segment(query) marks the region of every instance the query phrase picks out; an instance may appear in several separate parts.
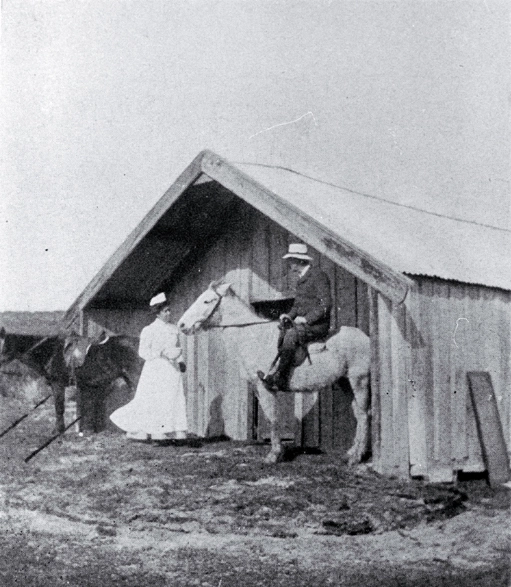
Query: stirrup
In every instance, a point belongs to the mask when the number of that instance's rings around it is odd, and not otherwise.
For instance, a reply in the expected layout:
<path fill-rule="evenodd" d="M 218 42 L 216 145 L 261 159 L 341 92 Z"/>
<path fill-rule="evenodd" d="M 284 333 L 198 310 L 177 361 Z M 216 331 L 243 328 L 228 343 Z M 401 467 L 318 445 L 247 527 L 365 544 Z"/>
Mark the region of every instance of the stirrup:
<path fill-rule="evenodd" d="M 279 391 L 278 387 L 273 382 L 268 380 L 268 378 L 272 376 L 270 375 L 265 375 L 263 371 L 259 370 L 257 372 L 258 379 L 259 378 L 267 390 L 272 392 Z"/>

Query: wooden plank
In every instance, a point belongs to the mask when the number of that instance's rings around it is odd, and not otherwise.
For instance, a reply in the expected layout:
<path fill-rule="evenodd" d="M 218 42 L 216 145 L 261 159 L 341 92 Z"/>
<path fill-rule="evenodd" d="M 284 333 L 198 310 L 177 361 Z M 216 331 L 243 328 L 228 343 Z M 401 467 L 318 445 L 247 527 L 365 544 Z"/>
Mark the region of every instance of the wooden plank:
<path fill-rule="evenodd" d="M 319 447 L 320 443 L 319 403 L 318 399 L 319 393 L 315 392 L 313 393 L 302 393 L 302 446 L 307 447 Z"/>
<path fill-rule="evenodd" d="M 224 436 L 226 428 L 231 421 L 237 422 L 237 412 L 238 406 L 237 395 L 232 396 L 226 393 L 226 382 L 227 378 L 226 369 L 228 362 L 222 340 L 222 333 L 218 330 L 211 330 L 209 333 L 209 341 L 208 380 L 209 384 L 206 411 L 206 437 Z"/>
<path fill-rule="evenodd" d="M 279 394 L 281 421 L 281 434 L 283 439 L 294 440 L 292 441 L 297 442 L 296 437 L 295 439 L 296 429 L 295 402 L 295 395 L 300 395 L 302 394 L 284 393 Z"/>
<path fill-rule="evenodd" d="M 425 419 L 426 409 L 425 404 L 426 400 L 425 396 L 426 390 L 424 385 L 423 374 L 425 367 L 425 360 L 424 353 L 425 343 L 422 336 L 419 309 L 419 293 L 418 288 L 414 287 L 410 291 L 405 301 L 407 315 L 406 320 L 407 337 L 410 343 L 411 360 L 410 365 L 410 375 L 408 379 L 408 411 L 410 476 L 426 477 L 428 473 L 427 460 L 427 444 Z"/>
<path fill-rule="evenodd" d="M 197 425 L 199 436 L 205 436 L 207 425 L 207 405 L 209 394 L 209 334 L 206 332 L 195 335 L 197 342 Z"/>
<path fill-rule="evenodd" d="M 287 264 L 286 267 L 286 274 L 284 282 L 284 288 L 287 293 L 291 293 L 293 297 L 296 289 L 297 280 L 298 280 L 297 276 L 287 270 Z M 288 248 L 291 243 L 296 243 L 298 239 L 296 236 L 288 231 L 286 231 L 287 236 Z"/>
<path fill-rule="evenodd" d="M 428 477 L 433 464 L 434 422 L 433 361 L 432 357 L 434 341 L 432 334 L 432 325 L 431 321 L 434 313 L 433 306 L 433 288 L 431 280 L 425 279 L 420 282 L 418 303 L 419 301 L 420 330 L 422 339 L 424 344 L 422 352 L 422 372 L 417 374 L 420 375 L 424 392 L 424 400 L 422 406 L 422 412 L 425 424 L 426 438 Z"/>
<path fill-rule="evenodd" d="M 238 225 L 234 230 L 229 231 L 223 238 L 223 252 L 224 264 L 221 276 L 225 282 L 229 282 L 237 293 L 240 291 L 240 242 L 243 236 Z"/>
<path fill-rule="evenodd" d="M 269 284 L 269 247 L 268 220 L 258 213 L 255 213 L 255 229 L 252 235 L 251 247 L 252 251 L 251 265 L 252 277 L 251 290 L 250 294 L 252 299 L 269 299 L 270 295 Z"/>
<path fill-rule="evenodd" d="M 341 267 L 336 267 L 335 275 L 336 281 L 336 312 L 339 326 L 351 326 L 355 327 L 357 324 L 357 309 L 356 286 L 356 278 L 347 271 Z"/>
<path fill-rule="evenodd" d="M 394 441 L 392 388 L 393 380 L 392 375 L 391 332 L 391 302 L 380 296 L 378 298 L 378 329 L 379 337 L 380 381 L 380 467 L 379 473 L 395 475 L 393 454 L 394 448 Z"/>
<path fill-rule="evenodd" d="M 320 426 L 320 445 L 322 450 L 326 452 L 331 452 L 333 448 L 332 414 L 333 404 L 333 392 L 331 387 L 323 390 L 319 396 Z"/>
<path fill-rule="evenodd" d="M 253 416 L 252 412 L 253 408 L 252 403 L 249 403 L 249 395 L 250 389 L 246 380 L 241 376 L 237 358 L 228 357 L 226 384 L 228 391 L 229 402 L 236 406 L 236 420 L 233 416 L 233 427 L 228 434 L 232 439 L 239 440 L 245 440 L 252 438 Z M 254 399 L 250 397 L 250 402 Z"/>
<path fill-rule="evenodd" d="M 500 364 L 499 371 L 501 374 L 501 386 L 499 392 L 503 397 L 503 408 L 504 412 L 503 419 L 503 425 L 508 451 L 511 452 L 511 393 L 508 392 L 511 388 L 511 318 L 510 320 L 511 296 L 510 292 L 501 292 L 498 292 L 497 304 L 498 310 L 497 316 L 498 328 L 497 338 L 501 345 L 500 356 Z"/>
<path fill-rule="evenodd" d="M 270 291 L 273 296 L 281 293 L 286 289 L 284 285 L 286 281 L 287 269 L 287 265 L 285 261 L 282 257 L 287 251 L 288 236 L 287 231 L 272 221 L 269 226 L 269 277 Z"/>
<path fill-rule="evenodd" d="M 334 263 L 329 259 L 323 256 L 322 256 L 320 260 L 320 266 L 323 271 L 327 274 L 330 280 L 331 285 L 332 307 L 331 320 L 330 325 L 331 329 L 336 329 L 340 323 L 338 323 L 337 310 L 337 290 L 336 267 Z"/>
<path fill-rule="evenodd" d="M 246 440 L 248 432 L 247 425 L 247 396 L 248 390 L 246 382 L 241 378 L 237 356 L 229 356 L 224 347 L 222 357 L 222 369 L 224 374 L 221 392 L 224 398 L 225 427 L 226 433 L 229 437 L 239 440 Z M 247 236 L 243 230 L 241 219 L 238 218 L 236 224 L 230 232 L 225 235 L 223 248 L 225 261 L 224 268 L 225 281 L 229 282 L 237 293 L 249 291 L 246 281 L 247 273 L 243 273 L 240 266 L 242 251 L 247 249 Z"/>
<path fill-rule="evenodd" d="M 466 349 L 463 378 L 466 389 L 466 432 L 468 452 L 468 457 L 461 470 L 484 470 L 485 466 L 477 429 L 476 418 L 474 411 L 473 404 L 470 397 L 470 392 L 466 372 L 471 371 L 479 371 L 486 370 L 482 358 L 481 348 L 483 343 L 481 339 L 481 288 L 474 286 L 466 286 L 467 291 L 466 304 L 467 311 L 466 316 L 468 320 L 467 324 L 467 328 L 469 340 Z"/>
<path fill-rule="evenodd" d="M 451 412 L 452 416 L 451 429 L 451 450 L 456 469 L 462 470 L 464 463 L 468 457 L 467 436 L 467 396 L 468 384 L 466 378 L 467 364 L 466 359 L 470 346 L 469 331 L 470 327 L 467 312 L 466 301 L 467 293 L 465 284 L 458 284 L 451 288 L 452 323 L 451 350 Z"/>
<path fill-rule="evenodd" d="M 250 245 L 250 284 L 249 295 L 250 299 L 263 299 L 267 298 L 268 290 L 268 259 L 267 242 L 264 234 L 267 221 L 257 210 L 251 211 L 252 228 Z M 264 441 L 269 439 L 271 429 L 270 422 L 259 405 L 258 412 L 258 421 L 257 440 Z"/>
<path fill-rule="evenodd" d="M 500 338 L 501 331 L 500 324 L 501 319 L 505 324 L 509 324 L 509 313 L 507 317 L 499 312 L 498 301 L 498 293 L 494 290 L 485 287 L 482 291 L 482 299 L 484 314 L 482 333 L 483 341 L 483 351 L 484 369 L 490 373 L 491 378 L 501 423 L 503 430 L 507 430 L 506 424 L 507 420 L 504 385 L 505 367 L 503 368 L 501 358 L 503 354 L 508 358 L 510 353 L 509 342 L 509 338 Z"/>
<path fill-rule="evenodd" d="M 490 485 L 495 486 L 508 481 L 510 477 L 509 460 L 496 400 L 490 375 L 487 371 L 467 372 L 471 399 L 475 414 L 478 433 L 485 465 L 488 472 Z"/>
<path fill-rule="evenodd" d="M 244 205 L 240 212 L 239 220 L 240 224 L 239 251 L 239 291 L 236 292 L 242 299 L 248 302 L 250 298 L 252 290 L 252 273 L 251 269 L 252 249 L 252 235 L 254 231 L 253 222 L 253 213 L 248 205 Z"/>
<path fill-rule="evenodd" d="M 409 366 L 410 360 L 410 350 L 406 335 L 406 309 L 405 305 L 392 304 L 391 321 L 391 338 L 392 382 L 392 417 L 394 447 L 393 458 L 393 465 L 397 475 L 402 478 L 408 478 L 410 472 L 408 413 L 407 399 L 410 376 Z"/>
<path fill-rule="evenodd" d="M 476 418 L 467 383 L 467 395 L 466 393 L 467 404 L 466 408 L 467 414 L 467 427 L 466 431 L 467 437 L 468 456 L 462 467 L 462 471 L 485 470 L 484 460 L 478 434 L 476 422 Z"/>
<path fill-rule="evenodd" d="M 425 313 L 425 323 L 429 324 L 429 338 L 428 343 L 431 349 L 432 391 L 432 409 L 433 437 L 433 449 L 428 465 L 428 479 L 433 482 L 451 482 L 454 477 L 454 464 L 451 457 L 451 400 L 450 393 L 451 389 L 450 378 L 451 373 L 450 360 L 450 349 L 452 338 L 452 318 L 449 305 L 449 289 L 446 283 L 432 280 L 428 291 L 430 295 L 424 300 L 427 304 L 427 313 Z"/>
<path fill-rule="evenodd" d="M 401 304 L 412 281 L 400 273 L 394 271 L 363 251 L 326 228 L 317 221 L 266 188 L 213 153 L 208 153 L 201 159 L 201 167 L 205 173 L 242 198 L 251 205 L 313 247 L 318 251 L 366 282 L 391 300 Z"/>
<path fill-rule="evenodd" d="M 227 360 L 221 332 L 217 330 L 209 330 L 207 334 L 207 350 L 204 356 L 207 361 L 204 371 L 207 383 L 204 387 L 205 392 L 204 403 L 202 407 L 204 435 L 208 438 L 225 434 L 226 421 L 237 420 L 237 396 L 234 397 L 234 402 L 225 397 L 226 366 Z M 226 257 L 228 249 L 226 242 L 228 235 L 224 234 L 214 241 L 205 256 L 201 276 L 202 288 L 206 289 L 212 281 L 222 278 L 225 274 L 226 266 Z"/>
<path fill-rule="evenodd" d="M 303 394 L 297 393 L 293 395 L 293 399 L 294 407 L 293 405 L 294 421 L 294 442 L 299 446 L 303 446 L 303 438 L 304 440 L 303 431 Z"/>
<path fill-rule="evenodd" d="M 333 431 L 333 450 L 344 455 L 352 446 L 354 441 L 356 429 L 356 420 L 352 409 L 353 393 L 348 379 L 342 378 L 337 385 L 333 387 L 332 399 Z"/>
<path fill-rule="evenodd" d="M 433 382 L 435 422 L 434 457 L 443 467 L 451 464 L 451 432 L 450 363 L 450 350 L 452 338 L 451 331 L 452 320 L 449 308 L 449 291 L 447 283 L 435 282 L 433 288 L 434 299 L 432 300 L 434 306 L 431 318 L 432 322 L 433 370 Z"/>
<path fill-rule="evenodd" d="M 380 341 L 380 337 L 378 317 L 378 294 L 373 288 L 369 288 L 369 320 L 370 336 L 371 358 L 371 410 L 372 414 L 371 421 L 371 446 L 373 465 L 376 471 L 381 472 L 381 407 L 380 358 L 379 349 Z"/>
<path fill-rule="evenodd" d="M 257 400 L 254 387 L 248 383 L 242 376 L 237 362 L 232 361 L 229 367 L 229 381 L 233 392 L 238 393 L 239 399 L 238 422 L 238 439 L 256 439 L 254 412 Z M 238 273 L 239 277 L 237 294 L 248 303 L 252 286 L 252 280 L 251 261 L 252 257 L 251 236 L 254 231 L 253 224 L 253 213 L 249 206 L 244 205 L 240 211 L 239 221 L 240 229 L 238 235 Z"/>
<path fill-rule="evenodd" d="M 238 394 L 233 393 L 229 371 L 233 361 L 228 358 L 221 330 L 210 330 L 209 335 L 209 362 L 208 419 L 207 436 L 211 437 L 228 434 L 233 437 L 237 437 L 238 411 Z M 219 237 L 207 254 L 209 269 L 208 284 L 219 279 L 231 282 L 236 286 L 238 277 L 238 259 L 236 243 L 236 232 L 228 231 Z"/>
<path fill-rule="evenodd" d="M 193 336 L 186 336 L 186 360 L 187 368 L 185 384 L 185 388 L 187 403 L 187 412 L 189 432 L 199 435 L 200 433 L 198 423 L 198 407 L 199 403 L 198 394 L 198 378 L 197 367 L 198 363 L 197 358 L 198 354 L 197 349 L 197 337 Z"/>
<path fill-rule="evenodd" d="M 369 318 L 368 291 L 369 287 L 366 283 L 358 279 L 355 280 L 356 300 L 356 326 L 364 332 L 369 335 Z"/>

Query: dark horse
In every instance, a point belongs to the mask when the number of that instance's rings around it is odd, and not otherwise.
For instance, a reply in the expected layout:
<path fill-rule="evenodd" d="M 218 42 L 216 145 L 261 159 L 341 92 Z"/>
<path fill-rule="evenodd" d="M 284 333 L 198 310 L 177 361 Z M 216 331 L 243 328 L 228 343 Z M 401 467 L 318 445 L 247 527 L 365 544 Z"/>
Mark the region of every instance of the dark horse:
<path fill-rule="evenodd" d="M 121 377 L 133 391 L 140 376 L 142 361 L 139 357 L 136 350 L 138 339 L 125 336 L 117 336 L 105 337 L 101 340 L 83 337 L 73 333 L 66 336 L 57 336 L 45 338 L 21 354 L 9 352 L 9 339 L 14 335 L 8 335 L 3 328 L 0 332 L 0 364 L 16 358 L 33 369 L 51 386 L 55 404 L 57 432 L 63 432 L 65 427 L 64 417 L 65 407 L 65 388 L 75 383 L 77 390 L 77 408 L 80 419 L 80 431 L 90 431 L 97 432 L 104 427 L 104 405 L 112 384 Z"/>

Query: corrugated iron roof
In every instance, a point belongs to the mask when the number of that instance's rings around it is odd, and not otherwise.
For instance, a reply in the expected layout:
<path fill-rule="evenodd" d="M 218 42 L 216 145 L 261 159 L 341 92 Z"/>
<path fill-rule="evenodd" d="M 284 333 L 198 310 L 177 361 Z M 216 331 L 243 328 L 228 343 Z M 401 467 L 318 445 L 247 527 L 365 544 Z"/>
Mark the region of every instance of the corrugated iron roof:
<path fill-rule="evenodd" d="M 62 328 L 62 320 L 65 312 L 59 311 L 54 312 L 0 312 L 0 328 L 4 327 L 8 334 L 14 334 L 24 336 L 36 336 L 45 337 L 58 335 Z"/>
<path fill-rule="evenodd" d="M 511 231 L 455 219 L 386 201 L 376 197 L 362 194 L 316 180 L 286 169 L 245 163 L 235 163 L 235 167 L 271 191 L 282 199 L 295 206 L 324 226 L 395 270 L 410 275 L 422 275 L 511 290 Z"/>

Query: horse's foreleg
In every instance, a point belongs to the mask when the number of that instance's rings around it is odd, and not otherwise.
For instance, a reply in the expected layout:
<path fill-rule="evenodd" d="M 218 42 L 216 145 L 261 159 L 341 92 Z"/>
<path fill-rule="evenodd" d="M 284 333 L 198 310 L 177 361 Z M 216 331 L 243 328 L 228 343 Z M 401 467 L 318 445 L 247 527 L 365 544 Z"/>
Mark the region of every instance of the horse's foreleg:
<path fill-rule="evenodd" d="M 51 387 L 54 399 L 55 410 L 56 418 L 56 432 L 63 433 L 65 429 L 64 412 L 65 414 L 65 387 L 58 383 L 52 381 Z"/>
<path fill-rule="evenodd" d="M 269 464 L 274 464 L 282 460 L 283 451 L 281 443 L 280 425 L 281 421 L 280 396 L 280 392 L 270 392 L 258 380 L 257 385 L 257 395 L 259 400 L 259 404 L 266 417 L 270 423 L 270 432 L 271 450 L 265 458 L 265 462 Z"/>
<path fill-rule="evenodd" d="M 353 445 L 348 451 L 348 459 L 349 465 L 360 463 L 364 455 L 368 451 L 370 446 L 369 427 L 369 407 L 370 403 L 369 380 L 369 376 L 366 374 L 363 375 L 351 376 L 349 378 L 354 396 L 352 407 L 357 422 L 355 438 Z"/>
<path fill-rule="evenodd" d="M 283 452 L 281 441 L 281 392 L 269 392 L 260 381 L 257 381 L 257 394 L 260 406 L 270 424 L 270 432 L 271 450 L 265 458 L 265 462 L 269 464 L 274 464 L 282 460 Z"/>
<path fill-rule="evenodd" d="M 270 433 L 271 449 L 265 459 L 265 463 L 274 464 L 282 461 L 284 452 L 282 445 L 281 438 L 282 409 L 282 392 L 270 392 L 270 396 L 272 397 L 273 408 L 270 420 Z"/>

